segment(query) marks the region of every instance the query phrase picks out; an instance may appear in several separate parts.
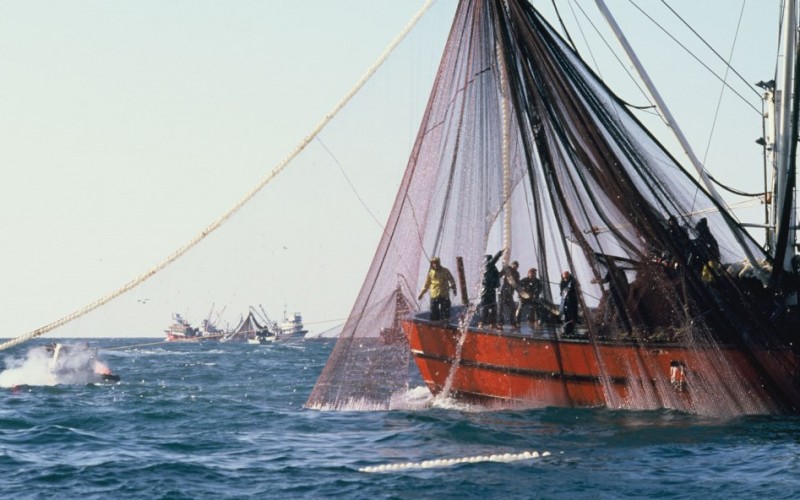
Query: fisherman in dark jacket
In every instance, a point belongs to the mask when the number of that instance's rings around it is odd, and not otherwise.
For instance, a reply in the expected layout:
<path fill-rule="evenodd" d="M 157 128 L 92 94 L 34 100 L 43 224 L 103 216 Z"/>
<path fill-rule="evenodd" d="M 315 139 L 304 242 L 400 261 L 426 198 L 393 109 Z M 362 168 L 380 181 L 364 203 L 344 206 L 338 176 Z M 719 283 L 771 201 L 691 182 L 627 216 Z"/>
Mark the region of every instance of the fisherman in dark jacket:
<path fill-rule="evenodd" d="M 537 308 L 540 307 L 537 303 L 540 297 L 542 290 L 542 282 L 537 276 L 537 269 L 531 268 L 528 272 L 526 278 L 520 279 L 518 291 L 520 301 L 516 315 L 515 328 L 519 328 L 523 319 L 527 319 L 530 325 L 534 326 L 538 319 Z"/>
<path fill-rule="evenodd" d="M 497 324 L 497 295 L 496 291 L 500 284 L 500 274 L 495 265 L 504 251 L 500 250 L 496 255 L 485 255 L 485 266 L 483 274 L 481 291 L 480 296 L 480 326 L 492 326 Z"/>
<path fill-rule="evenodd" d="M 520 277 L 518 269 L 519 265 L 518 261 L 514 261 L 508 266 L 504 267 L 503 271 L 502 282 L 499 295 L 499 324 L 516 324 L 516 303 L 514 299 L 515 291 L 520 282 Z"/>
<path fill-rule="evenodd" d="M 569 271 L 562 271 L 562 279 L 560 283 L 561 300 L 560 311 L 564 325 L 564 334 L 571 334 L 575 329 L 578 318 L 578 301 L 576 285 L 576 281 Z"/>

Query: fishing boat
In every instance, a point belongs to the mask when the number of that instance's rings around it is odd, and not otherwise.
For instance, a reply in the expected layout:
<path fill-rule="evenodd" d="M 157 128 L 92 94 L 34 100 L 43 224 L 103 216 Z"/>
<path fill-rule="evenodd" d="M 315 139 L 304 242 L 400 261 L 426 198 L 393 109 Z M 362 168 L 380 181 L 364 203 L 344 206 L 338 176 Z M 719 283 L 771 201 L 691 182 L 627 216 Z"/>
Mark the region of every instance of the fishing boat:
<path fill-rule="evenodd" d="M 203 338 L 210 339 L 214 338 L 217 339 L 224 337 L 226 333 L 224 329 L 219 327 L 214 323 L 208 319 L 203 319 L 198 330 L 198 335 Z"/>
<path fill-rule="evenodd" d="M 226 309 L 224 308 L 216 314 L 216 319 L 211 319 L 214 314 L 214 307 L 212 306 L 211 310 L 206 318 L 202 320 L 198 329 L 198 335 L 206 339 L 216 339 L 218 340 L 224 338 L 227 334 L 226 330 L 216 325 L 219 319 Z"/>
<path fill-rule="evenodd" d="M 709 415 L 796 413 L 800 410 L 800 330 L 795 192 L 798 103 L 797 52 L 796 2 L 785 2 L 781 61 L 773 81 L 761 82 L 765 136 L 759 139 L 772 183 L 761 195 L 767 204 L 766 241 L 761 244 L 734 215 L 718 192 L 719 186 L 697 158 L 603 1 L 596 2 L 627 52 L 661 115 L 671 126 L 691 166 L 685 167 L 586 63 L 566 39 L 527 1 L 464 0 L 459 4 L 425 114 L 391 214 L 360 295 L 306 406 L 316 409 L 390 408 L 419 377 L 434 396 L 454 398 L 492 408 L 585 407 L 644 410 L 664 408 Z M 432 314 L 419 298 L 434 255 L 453 268 L 458 285 L 456 303 L 443 318 Z M 497 256 L 512 297 L 540 304 L 538 317 L 521 324 L 515 316 L 497 317 L 494 286 L 489 279 Z M 542 289 L 532 298 L 508 269 L 515 260 L 537 269 Z M 399 321 L 405 334 L 404 342 L 380 342 Z M 412 357 L 418 373 L 408 366 Z"/>
<path fill-rule="evenodd" d="M 273 342 L 276 338 L 276 334 L 270 330 L 268 326 L 262 324 L 256 316 L 255 311 L 251 308 L 247 316 L 241 321 L 234 330 L 228 333 L 219 340 L 222 342 L 235 342 L 253 344 L 267 344 Z"/>
<path fill-rule="evenodd" d="M 287 315 L 285 310 L 283 319 L 279 325 L 276 325 L 276 330 L 277 338 L 283 340 L 303 338 L 308 331 L 303 325 L 302 314 L 299 312 L 294 312 L 291 317 Z"/>
<path fill-rule="evenodd" d="M 199 329 L 191 326 L 191 324 L 179 313 L 173 313 L 172 318 L 172 322 L 165 332 L 166 341 L 171 342 L 199 341 L 203 338 Z"/>

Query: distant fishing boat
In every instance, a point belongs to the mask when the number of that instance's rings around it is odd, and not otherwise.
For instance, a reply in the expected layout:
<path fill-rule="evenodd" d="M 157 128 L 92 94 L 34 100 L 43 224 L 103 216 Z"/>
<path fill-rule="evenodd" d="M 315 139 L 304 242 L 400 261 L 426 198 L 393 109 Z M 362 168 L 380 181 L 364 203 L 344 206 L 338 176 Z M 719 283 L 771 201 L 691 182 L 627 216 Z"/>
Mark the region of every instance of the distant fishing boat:
<path fill-rule="evenodd" d="M 266 344 L 276 340 L 276 334 L 266 325 L 261 323 L 256 316 L 252 307 L 248 314 L 237 326 L 234 330 L 228 333 L 219 340 L 222 342 L 244 343 L 253 344 Z"/>
<path fill-rule="evenodd" d="M 172 323 L 165 332 L 167 342 L 182 342 L 193 341 L 191 342 L 202 340 L 202 336 L 200 331 L 198 328 L 192 327 L 190 323 L 178 313 L 173 313 L 172 318 Z"/>
<path fill-rule="evenodd" d="M 303 325 L 302 314 L 299 312 L 294 312 L 291 317 L 288 316 L 285 310 L 282 322 L 277 326 L 276 331 L 278 340 L 296 339 L 304 337 L 308 332 Z"/>
<path fill-rule="evenodd" d="M 198 329 L 198 335 L 205 339 L 219 339 L 225 336 L 226 334 L 225 330 L 217 326 L 212 322 L 208 319 L 204 319 Z"/>

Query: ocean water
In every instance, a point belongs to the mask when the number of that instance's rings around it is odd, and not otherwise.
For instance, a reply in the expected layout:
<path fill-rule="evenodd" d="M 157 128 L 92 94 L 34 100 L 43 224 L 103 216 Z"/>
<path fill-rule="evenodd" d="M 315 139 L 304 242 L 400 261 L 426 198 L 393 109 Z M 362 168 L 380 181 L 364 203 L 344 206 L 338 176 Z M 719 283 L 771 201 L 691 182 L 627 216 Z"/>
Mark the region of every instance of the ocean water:
<path fill-rule="evenodd" d="M 378 412 L 322 412 L 302 408 L 332 348 L 333 340 L 257 346 L 212 343 L 168 344 L 149 339 L 93 339 L 88 342 L 122 381 L 110 384 L 47 384 L 24 363 L 31 347 L 48 341 L 40 339 L 0 354 L 5 364 L 0 380 L 26 376 L 40 385 L 17 381 L 0 389 L 0 490 L 3 498 L 145 498 L 149 499 L 256 498 L 656 498 L 800 498 L 800 417 L 754 417 L 718 420 L 670 412 L 547 409 L 511 412 L 487 412 L 449 402 L 433 403 L 424 388 L 410 388 L 408 396 L 414 410 Z"/>

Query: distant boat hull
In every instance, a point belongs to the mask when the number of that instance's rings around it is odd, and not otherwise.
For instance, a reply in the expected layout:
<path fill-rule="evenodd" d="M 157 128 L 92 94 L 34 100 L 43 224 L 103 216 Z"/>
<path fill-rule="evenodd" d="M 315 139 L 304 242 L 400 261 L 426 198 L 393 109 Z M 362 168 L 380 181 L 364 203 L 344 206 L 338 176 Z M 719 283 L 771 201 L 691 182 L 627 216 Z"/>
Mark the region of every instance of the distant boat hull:
<path fill-rule="evenodd" d="M 267 336 L 260 336 L 247 339 L 247 343 L 253 345 L 267 345 L 272 343 L 276 340 L 276 336 L 272 335 Z"/>
<path fill-rule="evenodd" d="M 197 342 L 203 340 L 203 336 L 187 336 L 182 334 L 167 332 L 165 337 L 167 342 Z"/>
<path fill-rule="evenodd" d="M 187 320 L 184 319 L 180 313 L 172 313 L 173 322 L 169 328 L 164 331 L 166 341 L 171 342 L 194 342 L 204 339 L 199 329 L 192 327 Z"/>
<path fill-rule="evenodd" d="M 308 331 L 304 328 L 301 313 L 296 312 L 289 318 L 284 311 L 284 319 L 279 325 L 275 325 L 277 340 L 287 340 L 304 338 Z"/>
<path fill-rule="evenodd" d="M 290 331 L 282 332 L 278 335 L 278 339 L 282 340 L 295 339 L 304 338 L 308 331 L 309 330 L 298 330 L 294 331 Z"/>
<path fill-rule="evenodd" d="M 720 393 L 727 398 L 726 404 L 735 406 L 735 411 L 749 413 L 772 413 L 786 401 L 776 402 L 768 381 L 745 354 L 733 348 L 691 349 L 672 344 L 638 344 L 631 342 L 590 342 L 584 338 L 556 338 L 556 328 L 550 327 L 519 333 L 468 328 L 459 349 L 460 331 L 453 325 L 434 324 L 423 319 L 403 322 L 412 354 L 425 382 L 432 393 L 437 395 L 446 390 L 450 396 L 496 407 L 609 407 L 635 409 L 671 408 L 692 413 L 718 402 Z M 781 370 L 787 362 L 797 367 L 797 360 L 790 351 L 768 353 L 776 366 L 766 367 Z M 796 387 L 778 388 L 795 398 L 794 404 L 800 402 Z M 708 383 L 718 379 L 718 385 Z M 457 370 L 451 370 L 457 361 Z"/>

